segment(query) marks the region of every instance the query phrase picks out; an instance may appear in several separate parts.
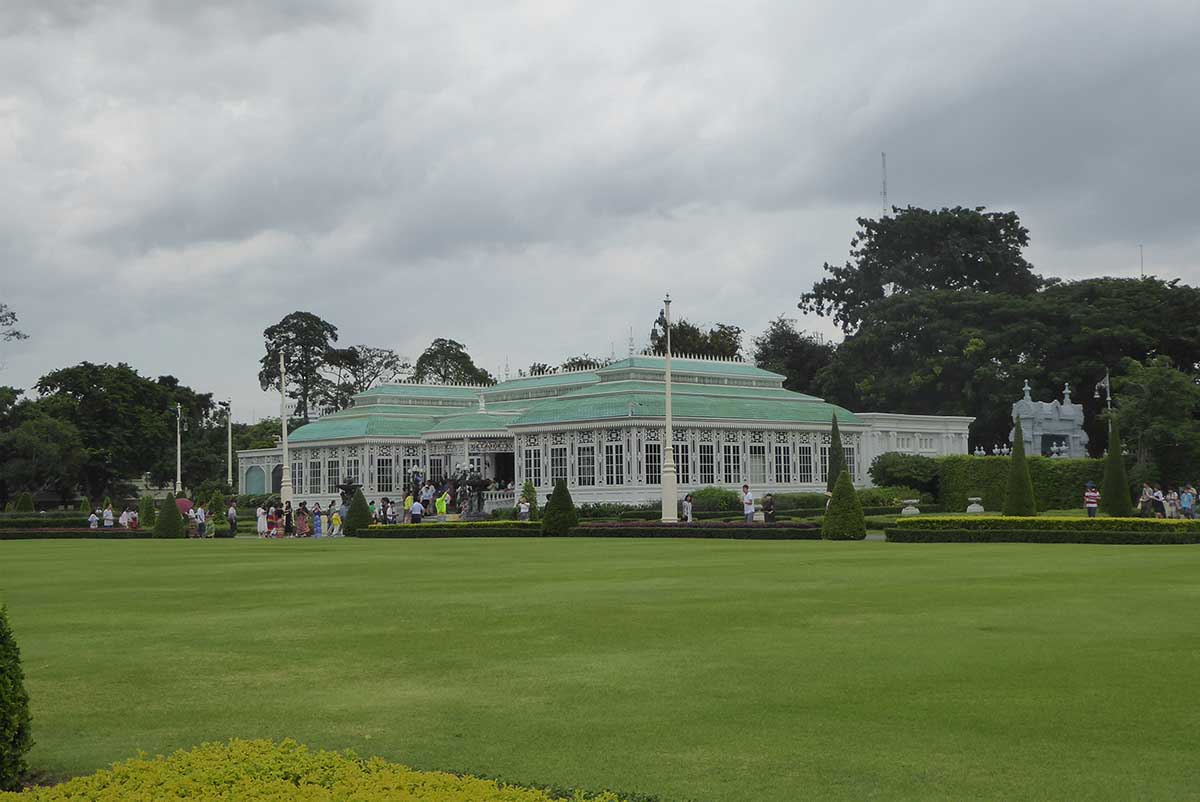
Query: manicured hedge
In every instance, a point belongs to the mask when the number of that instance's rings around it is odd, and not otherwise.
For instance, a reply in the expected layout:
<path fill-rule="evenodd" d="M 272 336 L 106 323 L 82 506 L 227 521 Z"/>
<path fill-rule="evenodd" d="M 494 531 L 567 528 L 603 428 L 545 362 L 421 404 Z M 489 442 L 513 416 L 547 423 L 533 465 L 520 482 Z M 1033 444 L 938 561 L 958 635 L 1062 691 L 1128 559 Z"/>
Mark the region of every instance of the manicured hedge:
<path fill-rule="evenodd" d="M 130 530 L 117 527 L 91 529 L 85 528 L 38 528 L 16 529 L 0 529 L 0 540 L 59 539 L 148 539 L 154 537 L 153 531 L 144 529 Z"/>
<path fill-rule="evenodd" d="M 0 793 L 0 800 L 19 802 L 65 802 L 69 800 L 136 800 L 187 799 L 196 802 L 253 802 L 355 800 L 359 802 L 384 802 L 402 799 L 447 802 L 541 802 L 570 799 L 580 802 L 622 802 L 623 797 L 609 791 L 596 794 L 526 788 L 466 775 L 429 771 L 418 771 L 377 758 L 362 759 L 349 752 L 312 751 L 290 739 L 282 742 L 233 740 L 226 744 L 206 744 L 165 757 L 131 759 L 90 775 L 75 778 L 58 785 L 30 789 L 20 794 Z"/>
<path fill-rule="evenodd" d="M 709 522 L 691 524 L 631 521 L 627 522 L 584 523 L 571 529 L 567 535 L 571 537 L 661 537 L 755 539 L 820 539 L 820 529 L 816 524 L 787 522 L 750 524 Z M 482 521 L 457 523 L 425 523 L 414 525 L 374 525 L 357 533 L 354 537 L 377 538 L 517 537 L 542 537 L 540 524 L 532 522 Z"/>
<path fill-rule="evenodd" d="M 896 520 L 895 529 L 921 531 L 955 530 L 976 531 L 991 530 L 1021 531 L 1026 530 L 1053 531 L 1117 531 L 1130 532 L 1189 531 L 1200 532 L 1200 520 L 1156 519 L 1150 518 L 1022 517 L 976 516 L 909 517 Z"/>
<path fill-rule="evenodd" d="M 34 515 L 26 514 L 0 517 L 0 529 L 19 529 L 53 527 L 67 528 L 88 527 L 87 516 L 82 516 L 78 513 L 73 512 L 66 515 Z"/>
<path fill-rule="evenodd" d="M 1153 545 L 1166 544 L 1200 544 L 1200 531 L 1189 529 L 1162 529 L 1158 531 L 1108 530 L 1031 529 L 1017 530 L 991 529 L 970 530 L 964 529 L 918 529 L 897 527 L 885 530 L 886 537 L 889 542 L 978 542 L 1001 543 L 1065 543 Z M 1053 519 L 1034 519 L 1040 524 Z"/>
<path fill-rule="evenodd" d="M 939 500 L 942 508 L 948 511 L 965 511 L 969 497 L 980 496 L 986 511 L 999 511 L 1003 508 L 1009 473 L 1010 457 L 978 457 L 966 455 L 939 457 Z M 1074 459 L 1031 456 L 1026 458 L 1038 510 L 1083 508 L 1082 497 L 1086 482 L 1090 481 L 1099 486 L 1103 477 L 1103 459 Z"/>

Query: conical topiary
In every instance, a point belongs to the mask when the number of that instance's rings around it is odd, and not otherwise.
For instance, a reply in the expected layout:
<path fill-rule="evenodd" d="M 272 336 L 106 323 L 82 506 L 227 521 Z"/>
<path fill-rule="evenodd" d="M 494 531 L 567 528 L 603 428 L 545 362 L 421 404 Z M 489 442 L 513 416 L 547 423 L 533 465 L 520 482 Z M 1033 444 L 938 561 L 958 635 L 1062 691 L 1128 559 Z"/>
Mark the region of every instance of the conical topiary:
<path fill-rule="evenodd" d="M 225 494 L 218 490 L 214 490 L 206 505 L 206 508 L 209 514 L 210 519 L 214 517 L 219 518 L 223 520 L 226 512 L 226 499 Z"/>
<path fill-rule="evenodd" d="M 542 534 L 546 536 L 565 536 L 578 524 L 577 512 L 565 481 L 559 478 L 556 482 L 550 499 L 542 516 Z"/>
<path fill-rule="evenodd" d="M 1132 500 L 1119 431 L 1118 423 L 1115 418 L 1110 416 L 1109 426 L 1108 449 L 1105 461 L 1101 492 L 1100 509 L 1109 515 L 1115 517 L 1129 517 L 1133 515 Z"/>
<path fill-rule="evenodd" d="M 541 516 L 539 511 L 537 491 L 531 480 L 526 480 L 522 487 L 521 497 L 530 502 L 530 510 L 529 521 L 539 520 Z"/>
<path fill-rule="evenodd" d="M 14 512 L 14 503 L 11 499 L 5 505 L 4 512 L 9 513 Z"/>
<path fill-rule="evenodd" d="M 101 505 L 101 509 L 108 509 L 112 504 L 111 498 L 106 495 L 103 499 Z"/>
<path fill-rule="evenodd" d="M 87 514 L 92 512 L 93 510 L 89 497 L 85 495 L 81 499 L 79 507 L 79 512 Z"/>
<path fill-rule="evenodd" d="M 829 449 L 828 453 L 826 477 L 827 483 L 827 491 L 832 492 L 840 478 L 841 474 L 846 468 L 845 453 L 843 448 L 836 413 L 832 419 Z"/>
<path fill-rule="evenodd" d="M 18 496 L 14 505 L 14 512 L 31 512 L 35 511 L 34 501 L 32 495 L 27 491 L 23 491 Z"/>
<path fill-rule="evenodd" d="M 834 487 L 822 524 L 822 539 L 831 540 L 863 540 L 866 535 L 865 520 L 861 504 L 847 470 L 843 469 Z"/>
<path fill-rule="evenodd" d="M 1013 448 L 1010 460 L 1008 484 L 1003 509 L 1003 516 L 1036 516 L 1037 512 L 1034 492 L 1026 458 L 1022 428 L 1019 418 L 1015 423 Z"/>
<path fill-rule="evenodd" d="M 26 771 L 25 755 L 33 745 L 31 734 L 31 718 L 29 710 L 29 698 L 24 686 L 24 675 L 21 665 L 20 652 L 8 620 L 7 608 L 0 605 L 0 791 L 20 790 L 22 778 Z"/>
<path fill-rule="evenodd" d="M 370 508 L 361 489 L 357 488 L 352 499 L 344 524 L 344 530 L 346 535 L 354 535 L 361 531 L 365 531 L 370 526 L 372 519 Z"/>
<path fill-rule="evenodd" d="M 186 534 L 186 529 L 183 518 L 173 497 L 169 496 L 164 499 L 156 519 L 153 530 L 155 538 L 183 538 Z"/>
<path fill-rule="evenodd" d="M 154 527 L 156 522 L 156 515 L 155 506 L 153 498 L 147 495 L 142 497 L 139 501 L 138 517 L 139 519 L 139 526 L 144 529 L 149 529 Z"/>

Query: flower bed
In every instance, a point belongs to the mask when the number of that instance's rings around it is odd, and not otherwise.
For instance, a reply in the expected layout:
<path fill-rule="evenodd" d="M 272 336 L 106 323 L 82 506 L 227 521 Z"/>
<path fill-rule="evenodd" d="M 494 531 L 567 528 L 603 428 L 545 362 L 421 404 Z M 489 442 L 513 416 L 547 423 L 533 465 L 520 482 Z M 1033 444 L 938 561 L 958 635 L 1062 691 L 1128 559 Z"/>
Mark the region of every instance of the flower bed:
<path fill-rule="evenodd" d="M 609 792 L 590 795 L 577 792 L 563 794 L 445 772 L 418 771 L 377 758 L 361 759 L 349 752 L 312 751 L 288 739 L 278 744 L 263 740 L 248 741 L 234 740 L 226 744 L 206 744 L 165 757 L 131 759 L 87 776 L 75 778 L 56 786 L 33 788 L 20 793 L 0 793 L 0 802 L 64 802 L 68 800 L 121 800 L 125 802 L 151 802 L 164 799 L 187 799 L 196 802 L 261 802 L 284 800 L 303 802 L 418 800 L 446 802 L 551 802 L 568 798 L 580 802 L 622 802 L 622 797 Z"/>

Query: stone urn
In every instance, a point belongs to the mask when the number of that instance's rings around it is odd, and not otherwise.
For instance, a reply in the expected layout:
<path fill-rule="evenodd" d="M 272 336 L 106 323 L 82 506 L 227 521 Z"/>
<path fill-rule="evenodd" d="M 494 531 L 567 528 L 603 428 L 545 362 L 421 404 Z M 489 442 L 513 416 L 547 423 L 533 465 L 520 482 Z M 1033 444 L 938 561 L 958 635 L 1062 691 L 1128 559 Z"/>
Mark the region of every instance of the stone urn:
<path fill-rule="evenodd" d="M 981 503 L 981 497 L 969 497 L 969 501 L 970 503 L 966 509 L 966 514 L 983 514 L 985 511 Z"/>
<path fill-rule="evenodd" d="M 919 499 L 910 499 L 901 501 L 905 505 L 902 509 L 900 514 L 903 516 L 911 516 L 920 514 L 920 510 L 917 506 Z"/>

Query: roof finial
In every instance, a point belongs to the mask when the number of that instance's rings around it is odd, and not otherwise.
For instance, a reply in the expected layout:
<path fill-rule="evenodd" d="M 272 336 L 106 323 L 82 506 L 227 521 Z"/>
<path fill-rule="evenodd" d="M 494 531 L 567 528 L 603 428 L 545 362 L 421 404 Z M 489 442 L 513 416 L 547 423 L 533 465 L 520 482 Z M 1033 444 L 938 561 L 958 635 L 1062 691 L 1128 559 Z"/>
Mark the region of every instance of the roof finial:
<path fill-rule="evenodd" d="M 1024 382 L 1023 391 L 1023 400 L 1027 401 L 1031 401 L 1031 387 L 1027 378 Z"/>

